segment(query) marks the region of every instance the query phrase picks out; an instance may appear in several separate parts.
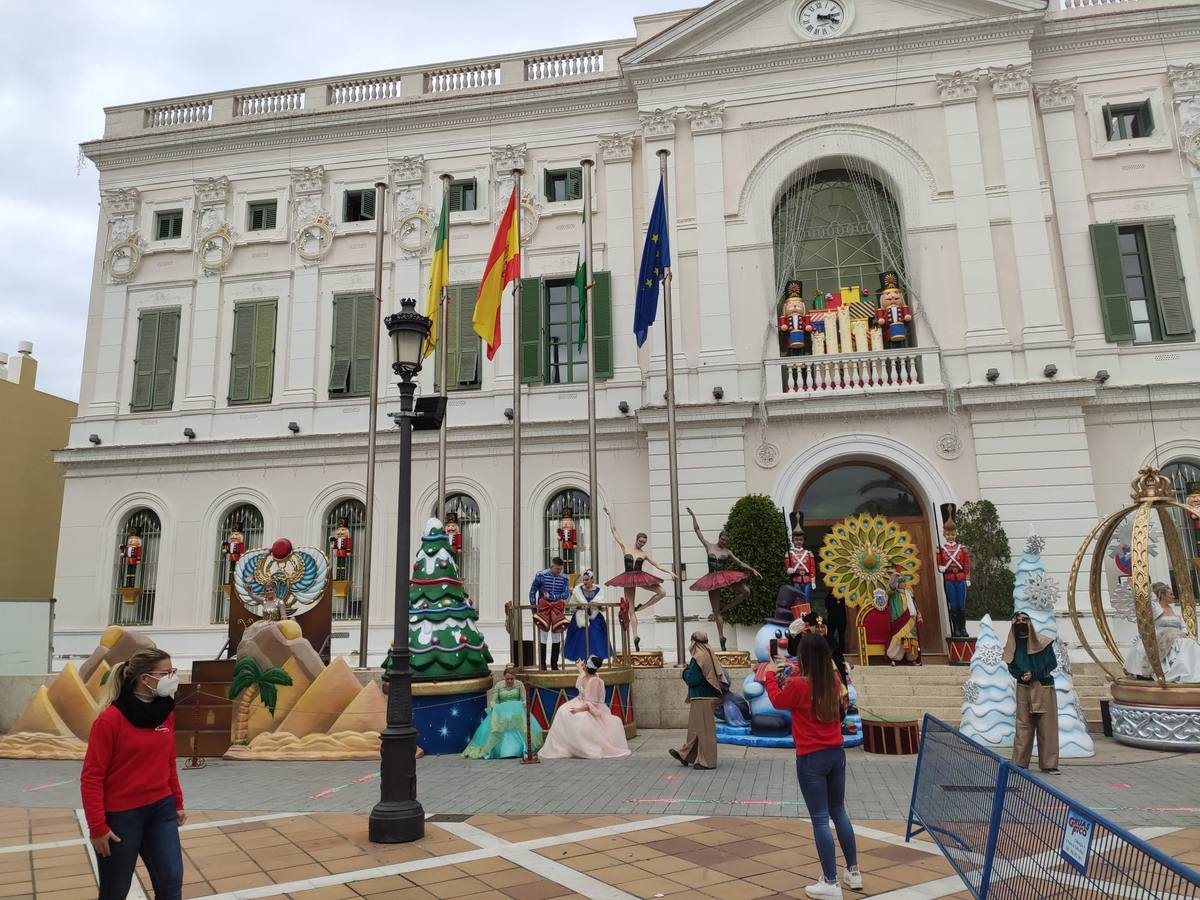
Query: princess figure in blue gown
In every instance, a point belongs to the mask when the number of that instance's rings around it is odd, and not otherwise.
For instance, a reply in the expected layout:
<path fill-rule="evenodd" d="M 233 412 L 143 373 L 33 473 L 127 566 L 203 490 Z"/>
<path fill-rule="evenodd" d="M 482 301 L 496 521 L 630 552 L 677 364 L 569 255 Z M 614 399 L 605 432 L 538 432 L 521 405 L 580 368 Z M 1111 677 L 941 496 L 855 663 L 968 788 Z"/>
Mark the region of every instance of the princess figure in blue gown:
<path fill-rule="evenodd" d="M 603 601 L 601 587 L 595 583 L 594 572 L 589 569 L 584 571 L 569 600 L 569 605 L 574 611 L 570 618 L 565 639 L 564 660 L 585 660 L 593 654 L 603 660 L 610 656 L 607 623 L 600 605 Z"/>
<path fill-rule="evenodd" d="M 503 673 L 503 680 L 492 687 L 487 694 L 488 711 L 463 753 L 464 757 L 475 759 L 519 758 L 526 755 L 526 697 L 524 684 L 516 678 L 515 668 L 507 666 Z M 535 718 L 530 717 L 528 723 L 534 754 L 539 751 L 544 741 L 544 732 Z"/>

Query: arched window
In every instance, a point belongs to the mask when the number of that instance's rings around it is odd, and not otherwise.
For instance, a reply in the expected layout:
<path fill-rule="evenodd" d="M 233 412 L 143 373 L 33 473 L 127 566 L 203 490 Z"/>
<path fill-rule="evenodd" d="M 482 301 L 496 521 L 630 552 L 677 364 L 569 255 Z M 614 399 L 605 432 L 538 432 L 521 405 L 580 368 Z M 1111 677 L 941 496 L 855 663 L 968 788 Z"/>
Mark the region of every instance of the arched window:
<path fill-rule="evenodd" d="M 906 282 L 898 209 L 884 187 L 870 174 L 846 160 L 847 168 L 798 172 L 782 191 L 774 207 L 772 222 L 777 296 L 782 297 L 787 280 L 800 279 L 806 302 L 818 292 L 825 293 L 856 285 L 875 293 L 880 284 L 880 274 L 891 270 L 899 274 L 902 288 Z"/>
<path fill-rule="evenodd" d="M 862 513 L 881 515 L 891 518 L 922 517 L 923 512 L 913 488 L 899 476 L 883 468 L 866 463 L 852 463 L 831 468 L 817 475 L 800 494 L 796 508 L 803 513 L 807 521 L 831 521 Z"/>
<path fill-rule="evenodd" d="M 112 624 L 147 626 L 153 624 L 157 568 L 161 539 L 161 521 L 154 511 L 143 507 L 130 512 L 123 520 L 117 535 L 110 620 Z M 141 555 L 137 566 L 128 566 L 123 551 L 129 536 L 136 531 L 141 541 Z"/>
<path fill-rule="evenodd" d="M 458 558 L 459 571 L 468 595 L 477 600 L 476 605 L 478 609 L 479 569 L 479 542 L 480 514 L 478 505 L 474 499 L 465 493 L 447 494 L 445 508 L 448 519 L 451 513 L 456 514 L 462 538 L 462 549 Z M 436 501 L 430 514 L 433 518 L 439 514 Z"/>
<path fill-rule="evenodd" d="M 228 557 L 223 547 L 229 535 L 236 527 L 242 532 L 245 551 L 262 547 L 264 526 L 262 514 L 254 504 L 241 504 L 228 512 L 219 522 L 215 536 L 214 565 L 214 591 L 211 622 L 215 624 L 228 623 L 229 611 L 229 574 Z"/>
<path fill-rule="evenodd" d="M 1200 461 L 1189 459 L 1172 462 L 1162 467 L 1161 474 L 1170 480 L 1175 491 L 1175 499 L 1180 503 L 1186 503 L 1187 494 L 1200 489 L 1194 486 L 1200 485 Z M 1191 558 L 1200 557 L 1200 537 L 1194 528 L 1189 516 L 1178 508 L 1171 508 L 1169 514 L 1178 531 L 1185 556 Z M 1200 578 L 1193 565 L 1192 569 L 1193 587 L 1195 593 L 1200 594 Z M 1177 572 L 1173 574 L 1177 578 L 1182 574 Z M 1189 485 L 1194 487 L 1189 492 Z"/>
<path fill-rule="evenodd" d="M 593 545 L 591 529 L 590 500 L 586 492 L 575 489 L 566 489 L 553 496 L 546 505 L 544 520 L 544 554 L 543 565 L 548 567 L 553 557 L 562 555 L 557 534 L 564 512 L 569 509 L 574 520 L 577 536 L 574 565 L 567 568 L 568 574 L 579 574 L 585 569 L 593 567 Z"/>
<path fill-rule="evenodd" d="M 359 617 L 361 608 L 363 567 L 362 554 L 366 541 L 365 527 L 366 515 L 365 506 L 360 500 L 348 498 L 340 501 L 330 508 L 325 521 L 323 544 L 325 551 L 330 554 L 330 541 L 336 530 L 340 520 L 344 519 L 351 534 L 352 545 L 350 575 L 350 590 L 345 600 L 334 599 L 333 618 L 337 620 L 355 619 Z M 335 561 L 331 558 L 331 568 Z"/>

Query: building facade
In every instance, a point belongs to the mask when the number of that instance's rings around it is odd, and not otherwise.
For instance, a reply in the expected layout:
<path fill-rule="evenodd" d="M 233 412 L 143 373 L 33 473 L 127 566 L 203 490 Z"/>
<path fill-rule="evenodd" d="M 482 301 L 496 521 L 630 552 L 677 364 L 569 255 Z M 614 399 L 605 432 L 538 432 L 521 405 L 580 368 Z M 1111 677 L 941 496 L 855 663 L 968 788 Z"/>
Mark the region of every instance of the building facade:
<path fill-rule="evenodd" d="M 224 639 L 220 545 L 236 521 L 251 545 L 280 536 L 323 547 L 340 518 L 362 536 L 370 365 L 379 365 L 383 384 L 369 624 L 373 654 L 382 655 L 390 632 L 398 439 L 387 414 L 398 407 L 387 359 L 373 358 L 370 337 L 375 182 L 386 181 L 384 313 L 425 292 L 443 174 L 451 174 L 448 489 L 466 532 L 466 573 L 490 641 L 504 655 L 503 609 L 511 585 L 510 521 L 523 516 L 522 580 L 553 555 L 558 515 L 569 505 L 581 529 L 581 561 L 607 578 L 621 567 L 603 507 L 626 539 L 646 530 L 655 559 L 671 560 L 662 317 L 640 350 L 632 338 L 636 275 L 664 149 L 669 183 L 681 499 L 714 534 L 736 498 L 757 491 L 806 516 L 810 542 L 856 508 L 884 508 L 907 526 L 931 569 L 941 503 L 993 499 L 1017 548 L 1030 525 L 1045 536 L 1047 569 L 1061 577 L 1097 517 L 1123 503 L 1131 475 L 1147 461 L 1169 465 L 1182 486 L 1200 466 L 1200 351 L 1195 342 L 1200 276 L 1200 7 L 1186 0 L 1144 0 L 1046 9 L 1040 0 L 718 0 L 700 9 L 638 18 L 628 40 L 110 108 L 104 136 L 82 148 L 100 170 L 101 203 L 79 415 L 59 456 L 68 474 L 57 575 L 60 645 L 87 651 L 110 621 L 142 625 L 181 658 L 215 656 Z M 822 356 L 784 357 L 778 322 L 787 281 L 799 279 L 805 299 L 858 286 L 878 294 L 882 272 L 895 272 L 913 317 L 905 340 L 880 344 L 853 334 Z M 522 347 L 506 343 L 489 363 L 470 327 L 470 307 L 516 167 L 524 168 Z M 571 282 L 581 236 L 580 159 L 593 158 L 599 498 L 587 497 L 586 369 Z M 422 523 L 435 507 L 436 435 L 416 435 L 414 520 Z M 118 549 L 133 523 L 145 541 L 137 603 L 121 600 Z M 511 485 L 512 378 L 523 382 L 523 495 L 514 508 Z M 347 621 L 335 653 L 357 646 L 362 579 L 334 613 Z M 939 587 L 928 577 L 918 596 L 934 644 L 946 629 Z M 674 646 L 667 600 L 643 627 L 643 646 Z M 704 552 L 683 523 L 689 582 L 703 572 Z M 706 597 L 686 593 L 688 615 L 706 615 Z M 440 375 L 429 368 L 420 378 L 427 393 Z"/>
<path fill-rule="evenodd" d="M 0 445 L 0 506 L 10 524 L 10 538 L 0 545 L 0 599 L 44 599 L 53 596 L 64 482 L 63 467 L 54 461 L 54 453 L 67 445 L 70 424 L 78 411 L 75 403 L 36 389 L 37 365 L 31 341 L 19 341 L 16 354 L 0 353 L 0 421 L 5 422 L 5 436 Z"/>

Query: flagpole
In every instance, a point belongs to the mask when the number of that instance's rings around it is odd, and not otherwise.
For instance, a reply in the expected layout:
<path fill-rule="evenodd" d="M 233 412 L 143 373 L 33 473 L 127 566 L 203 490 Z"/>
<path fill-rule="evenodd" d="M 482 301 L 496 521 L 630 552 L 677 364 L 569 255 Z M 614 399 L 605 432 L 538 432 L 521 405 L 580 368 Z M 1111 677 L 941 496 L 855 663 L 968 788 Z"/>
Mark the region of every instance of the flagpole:
<path fill-rule="evenodd" d="M 374 296 L 372 330 L 372 361 L 370 385 L 365 509 L 364 514 L 365 519 L 360 614 L 360 633 L 358 666 L 365 669 L 368 665 L 369 625 L 368 620 L 372 554 L 377 417 L 379 384 L 379 353 L 381 330 L 384 238 L 387 184 L 381 181 L 375 184 L 376 245 L 374 279 Z"/>
<path fill-rule="evenodd" d="M 513 456 L 512 591 L 513 614 L 516 621 L 516 637 L 519 669 L 524 667 L 523 618 L 521 614 L 521 527 L 522 517 L 521 486 L 521 336 L 520 332 L 521 278 L 517 277 L 513 283 L 513 380 L 512 384 L 513 434 Z M 518 237 L 518 254 L 524 249 L 520 244 L 521 192 L 523 168 L 513 168 L 515 229 Z"/>
<path fill-rule="evenodd" d="M 594 326 L 594 286 L 593 281 L 591 208 L 593 160 L 584 158 L 581 162 L 583 187 L 582 197 L 583 205 L 585 309 L 586 322 L 588 450 L 589 480 L 589 522 L 591 546 L 591 567 L 599 584 L 600 568 L 598 564 L 597 516 L 595 511 L 601 508 L 598 490 L 598 474 L 596 420 Z"/>
<path fill-rule="evenodd" d="M 444 525 L 446 517 L 445 512 L 447 461 L 447 433 L 448 425 L 446 413 L 448 409 L 447 399 L 449 378 L 448 365 L 448 332 L 449 284 L 443 283 L 441 293 L 438 344 L 438 370 L 440 374 L 440 396 L 443 400 L 443 416 L 438 445 L 437 517 Z M 440 176 L 442 181 L 442 210 L 448 210 L 449 189 L 454 176 L 445 173 Z M 450 247 L 449 229 L 447 226 L 444 250 L 448 259 Z"/>
<path fill-rule="evenodd" d="M 679 522 L 679 496 L 676 430 L 673 346 L 674 341 L 671 296 L 672 272 L 669 265 L 664 268 L 663 277 L 666 371 L 667 432 L 673 571 L 682 576 L 681 542 Z M 677 654 L 678 664 L 682 666 L 685 662 L 683 587 L 681 578 L 674 581 Z M 663 205 L 664 219 L 669 225 L 668 176 L 667 159 L 670 154 L 669 149 L 663 148 L 658 151 L 661 182 L 663 186 Z"/>

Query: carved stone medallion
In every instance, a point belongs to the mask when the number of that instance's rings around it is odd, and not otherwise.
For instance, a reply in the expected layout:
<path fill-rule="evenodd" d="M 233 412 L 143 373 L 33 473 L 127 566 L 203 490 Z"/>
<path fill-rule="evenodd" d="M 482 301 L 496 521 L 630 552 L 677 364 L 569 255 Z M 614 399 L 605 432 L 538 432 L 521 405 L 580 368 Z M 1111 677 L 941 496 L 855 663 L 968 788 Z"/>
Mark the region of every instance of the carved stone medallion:
<path fill-rule="evenodd" d="M 396 245 L 402 250 L 413 255 L 419 255 L 429 248 L 434 238 L 436 230 L 436 221 L 426 206 L 422 205 L 415 210 L 399 217 L 395 226 Z"/>
<path fill-rule="evenodd" d="M 135 275 L 142 257 L 142 251 L 139 238 L 135 233 L 110 248 L 106 262 L 109 274 L 114 283 L 121 283 L 129 280 Z"/>
<path fill-rule="evenodd" d="M 779 462 L 781 453 L 778 446 L 768 442 L 764 442 L 756 448 L 755 455 L 755 461 L 758 466 L 765 469 L 774 468 Z"/>
<path fill-rule="evenodd" d="M 221 223 L 219 226 L 202 234 L 198 243 L 198 254 L 201 266 L 206 274 L 214 274 L 224 271 L 232 256 L 234 249 L 233 235 L 228 223 Z"/>
<path fill-rule="evenodd" d="M 328 252 L 332 245 L 333 233 L 330 220 L 327 214 L 320 212 L 312 222 L 298 229 L 295 240 L 297 255 L 307 262 L 315 262 L 321 260 Z"/>
<path fill-rule="evenodd" d="M 944 459 L 951 460 L 958 458 L 961 454 L 962 448 L 962 443 L 960 438 L 957 434 L 951 433 L 944 433 L 937 438 L 935 444 L 935 448 L 938 454 Z"/>

